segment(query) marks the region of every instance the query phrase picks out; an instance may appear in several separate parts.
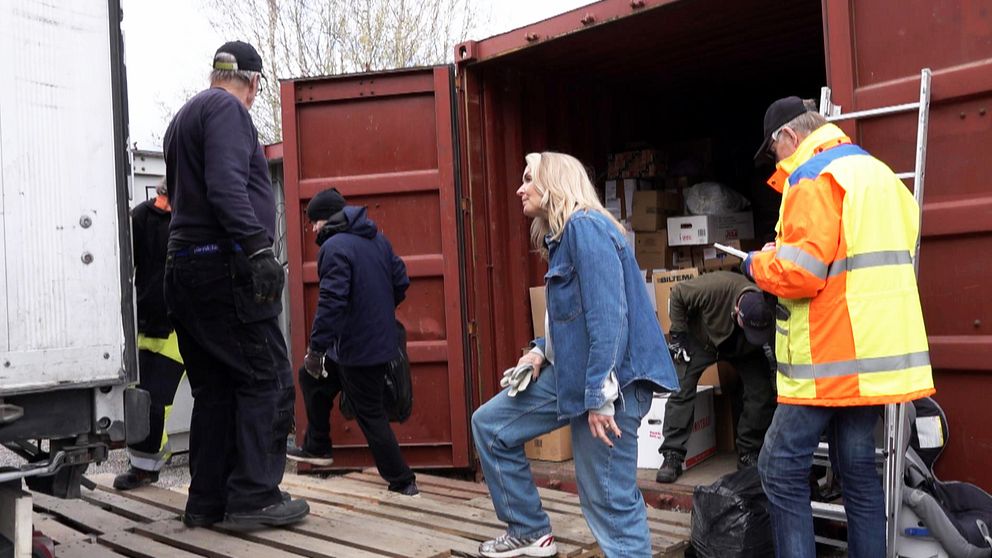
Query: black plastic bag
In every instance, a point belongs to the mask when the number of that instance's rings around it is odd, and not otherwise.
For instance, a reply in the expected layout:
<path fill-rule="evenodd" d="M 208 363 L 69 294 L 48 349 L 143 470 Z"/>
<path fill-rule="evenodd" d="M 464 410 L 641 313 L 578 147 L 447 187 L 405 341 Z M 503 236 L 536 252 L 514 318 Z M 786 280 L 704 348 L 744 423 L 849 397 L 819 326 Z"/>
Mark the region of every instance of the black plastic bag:
<path fill-rule="evenodd" d="M 409 419 L 412 413 L 413 405 L 412 380 L 409 358 L 407 352 L 407 337 L 405 328 L 402 323 L 397 320 L 399 344 L 397 358 L 390 362 L 386 373 L 383 400 L 386 413 L 390 421 L 402 423 Z M 340 413 L 347 419 L 352 420 L 356 417 L 350 401 L 342 390 L 339 402 Z"/>
<path fill-rule="evenodd" d="M 749 467 L 725 476 L 709 486 L 698 486 L 694 489 L 691 528 L 691 543 L 697 555 L 703 558 L 754 558 L 775 556 L 771 520 L 768 511 L 768 502 L 762 488 L 760 478 L 756 467 Z"/>

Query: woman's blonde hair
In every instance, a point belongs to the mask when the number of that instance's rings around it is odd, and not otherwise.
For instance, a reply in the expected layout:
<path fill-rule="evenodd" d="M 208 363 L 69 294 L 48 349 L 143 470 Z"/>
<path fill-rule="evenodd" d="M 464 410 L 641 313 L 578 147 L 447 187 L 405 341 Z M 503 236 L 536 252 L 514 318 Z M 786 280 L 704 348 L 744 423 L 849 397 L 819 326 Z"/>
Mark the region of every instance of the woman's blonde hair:
<path fill-rule="evenodd" d="M 583 210 L 594 211 L 604 215 L 621 233 L 625 233 L 624 227 L 602 205 L 596 191 L 580 161 L 570 155 L 553 152 L 529 153 L 525 158 L 536 192 L 541 196 L 540 207 L 546 211 L 546 216 L 534 218 L 531 224 L 530 231 L 532 244 L 546 260 L 548 255 L 544 241 L 546 236 L 550 234 L 553 241 L 559 239 L 569 218 L 577 211 Z"/>

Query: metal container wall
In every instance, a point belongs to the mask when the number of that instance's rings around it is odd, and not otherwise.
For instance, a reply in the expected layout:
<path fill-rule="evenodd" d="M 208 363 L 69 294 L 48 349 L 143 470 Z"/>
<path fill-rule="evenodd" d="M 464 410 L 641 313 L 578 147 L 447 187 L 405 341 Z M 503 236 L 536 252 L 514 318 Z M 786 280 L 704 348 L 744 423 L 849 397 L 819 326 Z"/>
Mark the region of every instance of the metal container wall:
<path fill-rule="evenodd" d="M 920 254 L 920 287 L 937 389 L 936 399 L 945 408 L 950 426 L 947 448 L 938 463 L 936 474 L 943 479 L 970 481 L 992 490 L 992 433 L 992 406 L 987 402 L 992 371 L 992 300 L 987 277 L 992 267 L 992 190 L 988 180 L 992 167 L 992 1 L 936 0 L 903 2 L 868 0 L 824 1 L 828 72 L 835 101 L 847 112 L 916 101 L 919 97 L 919 73 L 924 66 L 934 70 L 924 198 L 923 239 Z M 917 119 L 914 113 L 862 121 L 856 126 L 857 141 L 899 172 L 913 170 Z"/>
<path fill-rule="evenodd" d="M 306 351 L 318 295 L 315 235 L 305 217 L 305 205 L 317 192 L 335 186 L 351 204 L 364 206 L 406 264 L 412 285 L 396 313 L 407 329 L 414 390 L 414 413 L 408 421 L 394 429 L 409 463 L 422 467 L 465 467 L 469 465 L 469 443 L 464 356 L 456 181 L 454 172 L 451 70 L 447 67 L 386 73 L 282 82 L 284 167 L 289 254 L 293 364 L 298 368 Z M 365 440 L 355 421 L 345 421 L 336 410 L 331 418 L 336 465 L 351 467 L 372 465 Z M 296 408 L 297 430 L 301 437 L 307 422 L 302 399 L 298 397 Z"/>

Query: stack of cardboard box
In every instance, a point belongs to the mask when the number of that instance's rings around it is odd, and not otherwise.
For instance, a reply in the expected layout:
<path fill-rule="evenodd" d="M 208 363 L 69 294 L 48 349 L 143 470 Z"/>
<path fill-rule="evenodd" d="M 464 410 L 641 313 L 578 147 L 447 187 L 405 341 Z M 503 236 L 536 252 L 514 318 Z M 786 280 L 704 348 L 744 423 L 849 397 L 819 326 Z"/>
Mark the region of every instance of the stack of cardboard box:
<path fill-rule="evenodd" d="M 667 157 L 665 152 L 652 149 L 639 150 L 614 153 L 608 156 L 608 176 L 620 178 L 645 178 L 663 176 L 667 169 Z"/>

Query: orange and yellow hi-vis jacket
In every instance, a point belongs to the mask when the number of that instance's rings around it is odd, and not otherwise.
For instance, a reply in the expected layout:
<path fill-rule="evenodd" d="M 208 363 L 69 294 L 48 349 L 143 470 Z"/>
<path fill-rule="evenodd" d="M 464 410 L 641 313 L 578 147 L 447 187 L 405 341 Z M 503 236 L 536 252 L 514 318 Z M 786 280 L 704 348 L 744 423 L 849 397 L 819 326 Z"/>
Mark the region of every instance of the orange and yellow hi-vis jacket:
<path fill-rule="evenodd" d="M 778 399 L 780 403 L 825 406 L 856 406 L 904 402 L 934 394 L 928 346 L 913 263 L 919 224 L 918 205 L 901 180 L 884 164 L 853 143 L 834 124 L 826 124 L 804 139 L 792 156 L 780 162 L 769 184 L 782 192 L 775 250 L 752 254 L 750 272 L 760 289 L 779 296 L 776 343 Z"/>

